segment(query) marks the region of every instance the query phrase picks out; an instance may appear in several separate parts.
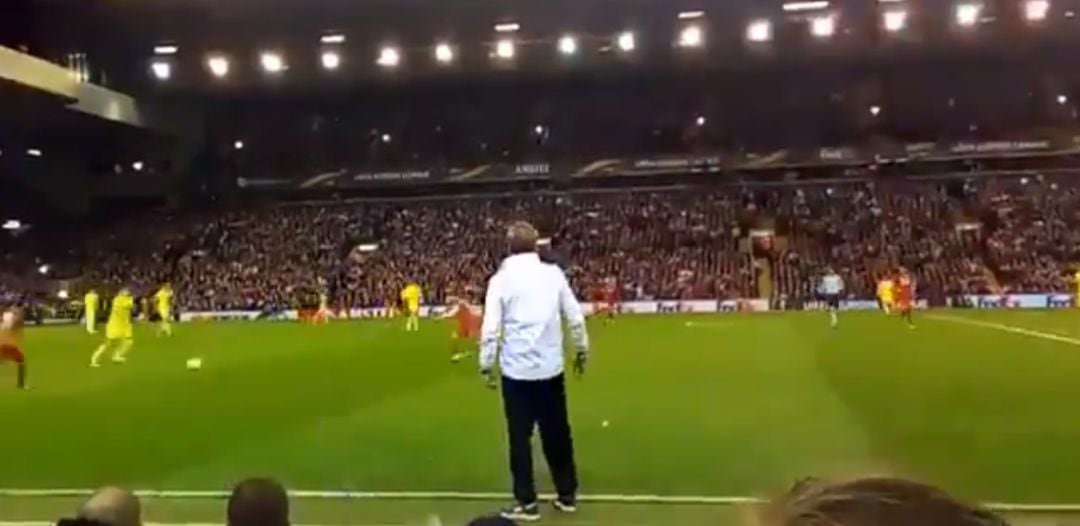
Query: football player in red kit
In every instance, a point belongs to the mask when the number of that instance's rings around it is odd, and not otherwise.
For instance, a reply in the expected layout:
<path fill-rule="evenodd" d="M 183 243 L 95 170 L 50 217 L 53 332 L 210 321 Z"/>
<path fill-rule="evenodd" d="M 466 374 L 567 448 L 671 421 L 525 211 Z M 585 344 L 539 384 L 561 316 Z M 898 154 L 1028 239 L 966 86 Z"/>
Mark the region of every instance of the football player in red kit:
<path fill-rule="evenodd" d="M 900 269 L 897 278 L 894 282 L 894 297 L 897 310 L 910 328 L 915 328 L 912 315 L 915 300 L 914 291 L 914 283 L 911 277 L 905 269 Z"/>
<path fill-rule="evenodd" d="M 604 315 L 605 323 L 609 323 L 614 320 L 617 312 L 620 299 L 618 287 L 615 278 L 608 278 L 600 287 L 596 295 L 597 300 L 595 312 L 599 315 Z"/>
<path fill-rule="evenodd" d="M 27 367 L 25 357 L 21 347 L 23 322 L 24 316 L 22 309 L 13 308 L 3 312 L 0 322 L 0 363 L 11 362 L 17 365 L 17 381 L 16 385 L 18 389 L 26 389 L 26 375 Z"/>
<path fill-rule="evenodd" d="M 452 317 L 456 319 L 456 327 L 451 336 L 451 361 L 455 363 L 469 355 L 469 349 L 479 341 L 482 318 L 465 299 L 460 299 L 452 310 L 445 315 L 446 319 Z"/>

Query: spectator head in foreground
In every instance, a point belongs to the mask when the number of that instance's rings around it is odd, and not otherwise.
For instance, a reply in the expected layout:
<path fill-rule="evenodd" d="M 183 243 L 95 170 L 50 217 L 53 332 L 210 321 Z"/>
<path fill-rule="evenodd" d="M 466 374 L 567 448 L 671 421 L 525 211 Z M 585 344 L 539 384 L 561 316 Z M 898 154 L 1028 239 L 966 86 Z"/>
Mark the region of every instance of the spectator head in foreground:
<path fill-rule="evenodd" d="M 840 483 L 830 483 L 814 480 L 799 482 L 786 495 L 765 507 L 762 526 L 1007 526 L 1007 522 L 988 510 L 958 501 L 938 488 L 915 482 L 893 478 L 866 478 Z"/>
<path fill-rule="evenodd" d="M 515 526 L 515 524 L 512 520 L 496 516 L 492 517 L 483 517 L 475 519 L 469 522 L 467 526 Z"/>
<path fill-rule="evenodd" d="M 511 253 L 515 254 L 533 252 L 537 252 L 537 243 L 539 239 L 539 233 L 530 223 L 522 221 L 511 223 L 507 234 Z"/>
<path fill-rule="evenodd" d="M 110 526 L 141 526 L 141 504 L 137 496 L 130 491 L 116 487 L 103 487 L 95 492 L 80 508 L 78 512 L 78 519 Z"/>
<path fill-rule="evenodd" d="M 289 506 L 287 494 L 283 486 L 275 480 L 260 478 L 246 479 L 235 486 L 228 502 L 227 513 L 227 526 L 289 526 Z"/>

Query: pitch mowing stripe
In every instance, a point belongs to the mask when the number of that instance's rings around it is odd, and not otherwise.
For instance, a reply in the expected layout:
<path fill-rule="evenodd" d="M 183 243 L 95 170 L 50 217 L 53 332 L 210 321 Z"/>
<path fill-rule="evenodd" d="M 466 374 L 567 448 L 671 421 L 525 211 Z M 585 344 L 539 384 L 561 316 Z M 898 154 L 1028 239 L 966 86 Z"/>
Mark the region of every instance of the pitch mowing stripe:
<path fill-rule="evenodd" d="M 1076 346 L 1080 346 L 1080 339 L 1077 339 L 1050 333 L 992 322 L 989 322 L 948 315 L 930 314 L 923 317 L 931 319 L 986 328 L 1042 339 L 1068 344 Z"/>
<path fill-rule="evenodd" d="M 509 493 L 481 492 L 337 491 L 315 490 L 292 490 L 288 492 L 292 498 L 319 500 L 437 500 L 505 501 L 513 498 Z M 677 496 L 610 494 L 588 494 L 577 497 L 582 502 L 613 504 L 723 505 L 728 506 L 766 503 L 767 499 L 745 496 Z M 1026 503 L 988 502 L 981 504 L 987 508 L 1001 512 L 1064 513 L 1080 513 L 1080 503 L 1044 503 L 1038 504 Z M 182 500 L 203 499 L 225 500 L 231 495 L 229 491 L 201 490 L 197 491 L 181 490 L 156 490 L 144 489 L 134 491 L 141 498 Z M 95 490 L 87 489 L 0 489 L 0 497 L 16 498 L 85 497 L 92 495 Z M 539 498 L 546 501 L 555 498 L 555 494 L 541 494 Z M 0 521 L 0 526 L 19 526 L 13 523 Z M 162 526 L 175 526 L 162 523 Z M 205 526 L 193 524 L 189 526 Z"/>

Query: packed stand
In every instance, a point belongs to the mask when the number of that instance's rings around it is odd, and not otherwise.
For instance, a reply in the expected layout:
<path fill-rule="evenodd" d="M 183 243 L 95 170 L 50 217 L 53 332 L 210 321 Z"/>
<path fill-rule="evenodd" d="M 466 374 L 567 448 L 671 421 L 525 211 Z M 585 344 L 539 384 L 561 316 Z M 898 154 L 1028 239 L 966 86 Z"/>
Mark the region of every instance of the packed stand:
<path fill-rule="evenodd" d="M 771 276 L 773 298 L 806 300 L 814 297 L 818 279 L 829 266 L 843 276 L 850 297 L 873 298 L 877 280 L 901 266 L 916 277 L 920 295 L 936 303 L 963 293 L 1071 291 L 1073 266 L 1080 258 L 1080 191 L 1065 180 L 1017 177 L 928 180 L 883 179 L 845 183 L 577 192 L 265 206 L 220 212 L 198 211 L 153 216 L 142 222 L 128 221 L 100 235 L 82 235 L 85 244 L 68 249 L 84 285 L 109 290 L 131 286 L 137 295 L 150 294 L 162 281 L 174 283 L 179 310 L 280 310 L 312 305 L 325 295 L 333 304 L 353 308 L 393 305 L 404 282 L 420 282 L 429 304 L 463 296 L 477 300 L 506 250 L 505 225 L 514 220 L 530 220 L 552 241 L 545 253 L 566 269 L 578 294 L 589 299 L 607 283 L 616 283 L 622 300 L 751 298 L 765 293 L 763 276 Z M 776 238 L 761 252 L 746 241 L 755 232 L 772 232 Z M 18 287 L 8 278 L 0 280 L 0 292 L 10 296 Z"/>

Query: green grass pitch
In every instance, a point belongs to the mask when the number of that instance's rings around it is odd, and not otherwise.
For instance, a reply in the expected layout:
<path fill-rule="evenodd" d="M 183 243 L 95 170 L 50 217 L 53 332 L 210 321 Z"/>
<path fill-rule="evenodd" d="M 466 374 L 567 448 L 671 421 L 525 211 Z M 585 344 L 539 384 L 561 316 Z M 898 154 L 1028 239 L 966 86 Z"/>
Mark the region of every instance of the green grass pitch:
<path fill-rule="evenodd" d="M 891 473 L 929 481 L 973 500 L 1028 503 L 1080 502 L 1080 345 L 923 316 L 916 332 L 879 313 L 846 313 L 838 331 L 830 330 L 823 313 L 622 317 L 612 325 L 590 324 L 594 355 L 586 378 L 570 382 L 570 404 L 583 494 L 750 496 L 775 494 L 800 477 Z M 13 367 L 0 367 L 0 426 L 4 426 L 0 488 L 89 488 L 108 483 L 151 489 L 223 490 L 245 475 L 272 475 L 296 489 L 341 490 L 508 492 L 504 430 L 498 393 L 483 388 L 473 357 L 456 365 L 449 362 L 449 322 L 427 321 L 419 333 L 405 333 L 399 321 L 352 321 L 320 326 L 265 322 L 178 325 L 173 338 L 156 338 L 150 326 L 139 326 L 129 364 L 90 370 L 86 362 L 99 340 L 74 327 L 29 329 L 26 336 L 32 391 L 13 391 Z M 297 522 L 358 521 L 336 507 L 355 506 L 384 523 L 422 521 L 427 510 L 461 518 L 497 506 L 497 502 L 421 502 L 299 504 Z M 938 312 L 1080 339 L 1080 312 L 1066 311 Z M 711 523 L 734 512 L 708 506 L 628 511 L 625 506 L 609 512 L 623 524 L 668 523 L 664 513 L 685 513 L 681 523 Z M 0 498 L 0 520 L 50 519 L 69 509 L 71 499 Z M 220 502 L 158 503 L 149 507 L 158 520 L 220 520 Z M 204 358 L 201 372 L 184 369 L 190 357 Z M 550 487 L 540 461 L 537 474 L 544 490 Z"/>

